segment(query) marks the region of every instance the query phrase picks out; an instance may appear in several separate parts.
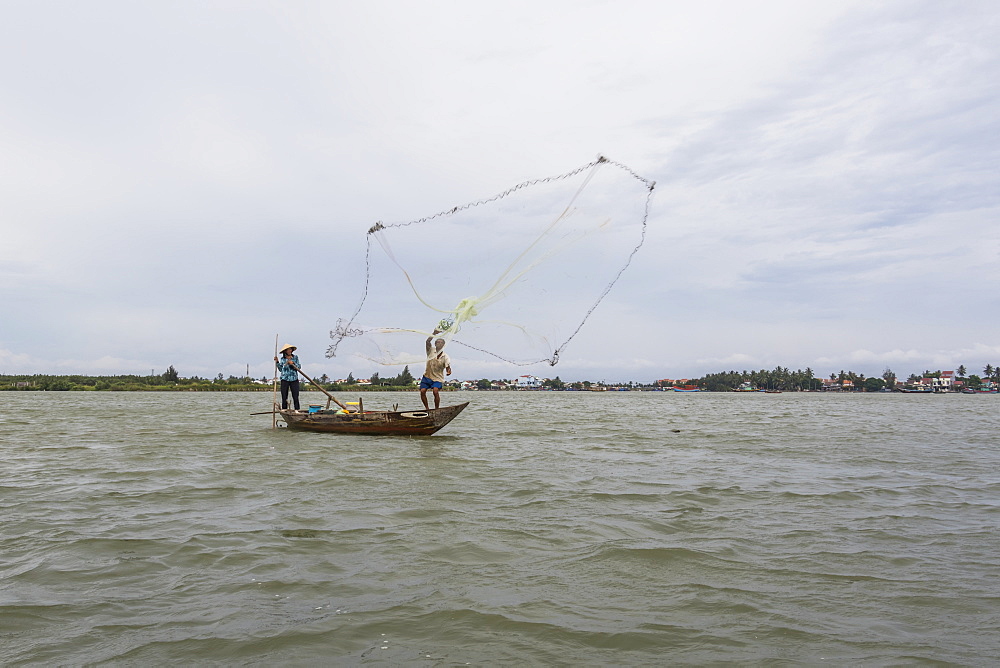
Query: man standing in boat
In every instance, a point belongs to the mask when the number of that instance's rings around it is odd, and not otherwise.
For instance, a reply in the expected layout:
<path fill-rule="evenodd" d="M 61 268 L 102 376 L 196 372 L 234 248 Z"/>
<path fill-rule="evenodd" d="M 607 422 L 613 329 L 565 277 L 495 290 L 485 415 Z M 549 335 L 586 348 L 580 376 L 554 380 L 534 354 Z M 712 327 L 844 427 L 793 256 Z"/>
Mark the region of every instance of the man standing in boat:
<path fill-rule="evenodd" d="M 442 351 L 446 342 L 442 339 L 437 339 L 432 347 L 432 338 L 442 331 L 436 328 L 431 336 L 426 339 L 425 348 L 427 360 L 425 370 L 419 386 L 421 399 L 425 409 L 429 409 L 428 399 L 426 395 L 429 388 L 433 391 L 435 409 L 440 408 L 440 390 L 443 386 L 445 374 L 451 375 L 450 357 Z"/>
<path fill-rule="evenodd" d="M 293 352 L 298 348 L 286 343 L 280 350 L 281 357 L 274 357 L 280 375 L 281 387 L 282 409 L 288 409 L 288 395 L 291 390 L 294 409 L 299 411 L 300 407 L 299 397 L 300 387 L 298 372 L 300 365 L 299 358 Z"/>

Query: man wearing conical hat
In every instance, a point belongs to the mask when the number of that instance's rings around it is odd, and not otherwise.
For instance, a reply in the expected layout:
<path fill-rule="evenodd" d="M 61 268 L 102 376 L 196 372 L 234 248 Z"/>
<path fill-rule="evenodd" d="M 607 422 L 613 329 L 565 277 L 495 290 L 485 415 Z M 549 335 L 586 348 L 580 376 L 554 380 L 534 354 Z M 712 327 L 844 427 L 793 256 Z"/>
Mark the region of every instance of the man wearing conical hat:
<path fill-rule="evenodd" d="M 290 390 L 292 396 L 294 410 L 300 410 L 299 396 L 300 388 L 298 373 L 300 366 L 299 358 L 293 353 L 297 348 L 290 344 L 285 344 L 279 351 L 280 359 L 277 355 L 274 359 L 280 374 L 281 388 L 282 409 L 288 409 L 288 395 Z"/>

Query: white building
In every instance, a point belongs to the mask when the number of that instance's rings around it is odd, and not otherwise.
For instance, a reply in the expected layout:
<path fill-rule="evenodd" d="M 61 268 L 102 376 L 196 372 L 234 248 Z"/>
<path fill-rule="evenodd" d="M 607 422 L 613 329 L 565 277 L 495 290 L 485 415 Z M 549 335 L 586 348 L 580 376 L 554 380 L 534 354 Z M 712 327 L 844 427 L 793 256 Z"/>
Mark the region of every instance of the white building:
<path fill-rule="evenodd" d="M 521 375 L 516 380 L 517 389 L 533 389 L 542 387 L 543 382 L 541 379 L 531 375 Z"/>
<path fill-rule="evenodd" d="M 931 384 L 934 391 L 939 392 L 949 392 L 953 390 L 954 376 L 954 371 L 942 371 L 940 377 L 931 378 Z"/>

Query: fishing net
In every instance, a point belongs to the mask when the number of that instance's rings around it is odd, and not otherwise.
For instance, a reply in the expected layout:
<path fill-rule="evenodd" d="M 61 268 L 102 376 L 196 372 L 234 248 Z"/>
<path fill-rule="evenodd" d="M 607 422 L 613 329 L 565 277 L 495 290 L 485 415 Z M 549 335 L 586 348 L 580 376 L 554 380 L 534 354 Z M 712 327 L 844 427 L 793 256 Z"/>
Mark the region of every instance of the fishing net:
<path fill-rule="evenodd" d="M 620 163 L 602 158 L 564 174 L 520 183 L 490 198 L 478 200 L 412 221 L 387 224 L 380 222 L 368 229 L 365 279 L 359 304 L 351 316 L 340 318 L 332 332 L 327 358 L 349 352 L 382 365 L 423 364 L 425 338 L 438 329 L 452 357 L 481 358 L 521 366 L 558 363 L 561 354 L 612 288 L 643 244 L 654 184 Z"/>

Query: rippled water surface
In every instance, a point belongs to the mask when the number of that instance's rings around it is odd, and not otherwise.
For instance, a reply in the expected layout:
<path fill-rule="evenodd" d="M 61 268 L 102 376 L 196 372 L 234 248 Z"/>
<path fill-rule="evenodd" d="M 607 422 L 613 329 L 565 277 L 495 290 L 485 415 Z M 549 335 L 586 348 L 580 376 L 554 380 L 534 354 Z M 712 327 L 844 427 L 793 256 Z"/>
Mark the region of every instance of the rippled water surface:
<path fill-rule="evenodd" d="M 453 423 L 432 437 L 352 437 L 271 430 L 271 417 L 248 414 L 269 408 L 270 394 L 1 393 L 0 402 L 0 662 L 4 665 L 154 664 L 243 665 L 570 665 L 739 664 L 995 665 L 1000 658 L 1000 398 L 993 396 L 613 393 L 447 393 L 447 402 L 473 401 Z M 415 394 L 364 395 L 367 408 L 420 405 Z"/>

